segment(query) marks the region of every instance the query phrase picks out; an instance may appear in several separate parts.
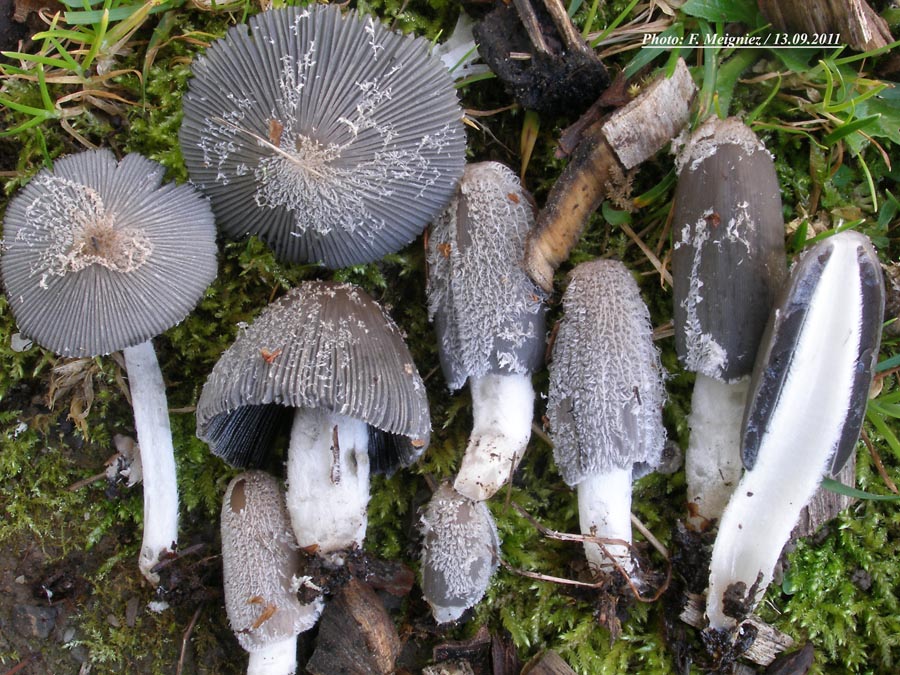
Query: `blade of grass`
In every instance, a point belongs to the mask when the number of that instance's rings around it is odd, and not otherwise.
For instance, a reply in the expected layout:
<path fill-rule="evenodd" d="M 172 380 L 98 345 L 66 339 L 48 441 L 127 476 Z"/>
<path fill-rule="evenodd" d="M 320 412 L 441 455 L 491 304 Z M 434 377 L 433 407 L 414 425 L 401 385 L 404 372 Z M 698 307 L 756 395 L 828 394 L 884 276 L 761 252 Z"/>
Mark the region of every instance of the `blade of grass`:
<path fill-rule="evenodd" d="M 873 410 L 867 410 L 866 417 L 884 439 L 893 452 L 896 457 L 900 458 L 900 441 L 894 433 L 889 427 L 884 419 L 884 417 Z"/>
<path fill-rule="evenodd" d="M 858 499 L 876 501 L 896 501 L 900 500 L 900 495 L 880 495 L 867 492 L 846 485 L 830 478 L 824 478 L 822 482 L 822 486 L 831 491 L 842 495 Z"/>

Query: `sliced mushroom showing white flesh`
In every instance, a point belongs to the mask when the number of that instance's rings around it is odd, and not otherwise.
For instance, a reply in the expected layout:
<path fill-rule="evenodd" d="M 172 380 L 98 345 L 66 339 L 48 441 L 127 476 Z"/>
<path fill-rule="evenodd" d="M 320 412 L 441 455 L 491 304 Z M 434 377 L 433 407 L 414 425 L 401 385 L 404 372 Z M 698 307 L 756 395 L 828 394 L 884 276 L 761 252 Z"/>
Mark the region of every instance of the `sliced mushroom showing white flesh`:
<path fill-rule="evenodd" d="M 446 210 L 433 222 L 428 240 L 428 291 L 429 315 L 436 327 L 442 368 L 451 391 L 463 387 L 468 379 L 473 408 L 473 428 L 455 484 L 456 491 L 474 500 L 488 499 L 508 481 L 521 460 L 530 439 L 534 401 L 531 374 L 542 364 L 545 340 L 545 310 L 542 293 L 521 267 L 526 237 L 535 223 L 531 200 L 511 170 L 495 161 L 467 165 L 455 196 Z"/>
<path fill-rule="evenodd" d="M 66 357 L 99 356 L 123 349 L 143 467 L 144 531 L 139 563 L 143 575 L 155 585 L 160 580 L 152 568 L 177 545 L 178 501 L 174 453 L 163 378 L 151 339 L 181 321 L 193 308 L 217 274 L 214 218 L 207 200 L 189 185 L 162 184 L 165 170 L 160 164 L 133 153 L 118 161 L 108 149 L 77 153 L 56 161 L 52 171 L 43 170 L 11 200 L 4 221 L 5 250 L 2 259 L 2 273 L 11 308 L 21 331 L 46 348 Z"/>
<path fill-rule="evenodd" d="M 685 368 L 696 373 L 689 423 L 691 431 L 685 458 L 689 527 L 700 531 L 719 518 L 741 475 L 740 434 L 750 375 L 772 302 L 787 272 L 780 190 L 772 158 L 752 131 L 737 118 L 720 119 L 712 117 L 693 133 L 675 161 L 680 171 L 673 215 L 675 239 L 672 261 L 676 349 Z"/>
<path fill-rule="evenodd" d="M 423 537 L 421 573 L 423 594 L 437 623 L 444 623 L 458 620 L 465 611 L 481 600 L 499 563 L 499 538 L 495 523 L 485 503 L 472 500 L 460 494 L 447 482 L 438 487 L 422 515 L 420 526 Z"/>
<path fill-rule="evenodd" d="M 650 316 L 633 276 L 621 262 L 610 260 L 598 260 L 578 265 L 572 270 L 563 300 L 564 315 L 559 324 L 549 366 L 550 380 L 547 408 L 548 425 L 554 444 L 554 459 L 567 485 L 577 486 L 581 532 L 608 541 L 584 543 L 588 562 L 596 569 L 607 573 L 620 566 L 627 574 L 634 570 L 630 551 L 631 523 L 632 466 L 637 462 L 657 466 L 667 436 L 661 420 L 664 400 L 663 372 L 657 349 L 653 346 Z"/>
<path fill-rule="evenodd" d="M 742 456 L 746 470 L 722 517 L 712 555 L 707 605 L 710 628 L 732 630 L 743 617 L 730 615 L 725 595 L 744 601 L 737 603 L 748 611 L 759 602 L 771 580 L 773 570 L 804 505 L 809 501 L 826 473 L 836 474 L 853 451 L 860 432 L 879 345 L 884 303 L 884 288 L 879 262 L 870 241 L 861 234 L 849 231 L 831 236 L 804 252 L 793 268 L 770 317 L 753 374 L 743 432 Z"/>
<path fill-rule="evenodd" d="M 219 360 L 205 384 L 197 408 L 197 432 L 215 454 L 234 466 L 259 465 L 280 433 L 289 430 L 287 504 L 299 542 L 340 563 L 342 550 L 362 543 L 366 526 L 366 508 L 369 497 L 369 472 L 390 473 L 415 461 L 427 446 L 430 436 L 430 419 L 425 388 L 397 326 L 373 299 L 357 286 L 332 282 L 307 281 L 267 307 L 239 336 Z"/>
<path fill-rule="evenodd" d="M 305 603 L 298 600 L 298 588 L 302 581 L 302 557 L 293 533 L 282 490 L 275 478 L 261 471 L 249 471 L 236 476 L 230 483 L 224 496 L 221 515 L 223 583 L 226 611 L 233 631 L 242 648 L 250 653 L 247 675 L 293 675 L 296 670 L 297 635 L 313 627 L 321 614 L 324 604 L 320 595 Z"/>

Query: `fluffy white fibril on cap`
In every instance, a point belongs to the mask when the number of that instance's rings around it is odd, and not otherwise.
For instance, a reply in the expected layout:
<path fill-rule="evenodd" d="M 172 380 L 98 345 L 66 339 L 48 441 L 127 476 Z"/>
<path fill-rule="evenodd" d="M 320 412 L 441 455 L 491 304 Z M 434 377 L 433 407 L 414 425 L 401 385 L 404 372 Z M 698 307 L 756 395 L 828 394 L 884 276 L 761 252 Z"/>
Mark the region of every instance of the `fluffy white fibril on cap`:
<path fill-rule="evenodd" d="M 208 201 L 189 185 L 163 184 L 164 167 L 138 154 L 128 154 L 119 162 L 110 150 L 93 150 L 70 155 L 55 162 L 53 170 L 42 170 L 11 201 L 4 216 L 4 251 L 0 265 L 10 306 L 21 332 L 46 348 L 64 356 L 78 357 L 103 355 L 145 342 L 179 322 L 191 311 L 217 273 L 214 220 Z"/>
<path fill-rule="evenodd" d="M 498 162 L 484 162 L 467 165 L 455 197 L 432 225 L 428 240 L 428 315 L 435 322 L 444 374 L 451 389 L 461 388 L 469 377 L 479 377 L 491 373 L 529 374 L 539 367 L 543 357 L 545 333 L 543 294 L 521 267 L 526 237 L 534 226 L 535 216 L 529 197 L 512 171 Z"/>
<path fill-rule="evenodd" d="M 275 479 L 261 471 L 251 471 L 239 475 L 230 482 L 224 497 L 221 515 L 223 582 L 226 609 L 230 624 L 240 645 L 248 652 L 254 652 L 314 627 L 324 606 L 320 596 L 307 605 L 298 601 L 296 585 L 301 573 L 301 557 L 285 506 L 283 492 Z"/>
<path fill-rule="evenodd" d="M 372 17 L 341 13 L 339 6 L 315 4 L 264 11 L 231 30 L 194 60 L 179 138 L 190 177 L 211 199 L 219 226 L 230 239 L 258 234 L 283 261 L 320 262 L 332 268 L 373 261 L 410 243 L 450 200 L 465 163 L 465 134 L 453 80 L 439 59 L 429 54 L 429 42 L 389 30 Z"/>
<path fill-rule="evenodd" d="M 568 287 L 563 297 L 564 317 L 560 322 L 552 353 L 547 409 L 548 424 L 554 443 L 554 458 L 567 485 L 575 486 L 588 475 L 630 467 L 637 461 L 657 465 L 667 436 L 660 416 L 665 397 L 662 368 L 657 349 L 653 344 L 650 317 L 633 276 L 621 262 L 610 260 L 596 260 L 578 265 L 570 274 Z"/>
<path fill-rule="evenodd" d="M 689 171 L 695 171 L 704 160 L 716 153 L 720 145 L 739 145 L 744 154 L 749 156 L 757 152 L 765 153 L 770 159 L 774 159 L 753 131 L 738 118 L 734 117 L 723 119 L 713 116 L 708 119 L 690 135 L 679 137 L 682 143 L 673 142 L 672 150 L 676 153 L 675 162 L 676 172 L 681 174 L 686 166 Z"/>
<path fill-rule="evenodd" d="M 421 574 L 423 593 L 437 622 L 442 623 L 458 619 L 464 611 L 480 602 L 499 563 L 499 538 L 495 523 L 485 503 L 471 500 L 457 493 L 449 483 L 443 483 L 436 490 L 421 519 L 423 542 Z"/>

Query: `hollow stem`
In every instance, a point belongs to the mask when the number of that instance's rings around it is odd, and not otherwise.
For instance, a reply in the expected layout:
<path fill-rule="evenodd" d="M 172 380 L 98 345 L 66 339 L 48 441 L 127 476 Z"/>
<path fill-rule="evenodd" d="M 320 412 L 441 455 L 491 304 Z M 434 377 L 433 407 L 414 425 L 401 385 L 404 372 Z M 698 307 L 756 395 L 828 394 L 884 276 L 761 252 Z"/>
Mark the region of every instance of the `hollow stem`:
<path fill-rule="evenodd" d="M 750 612 L 762 597 L 772 578 L 774 567 L 803 507 L 814 494 L 842 437 L 852 400 L 861 337 L 863 309 L 856 246 L 835 246 L 818 282 L 790 353 L 784 380 L 775 400 L 764 401 L 764 405 L 774 406 L 762 435 L 753 469 L 746 471 L 723 514 L 712 554 L 706 610 L 711 628 L 725 630 L 733 629 L 741 618 L 726 613 L 725 596 L 745 596 L 740 610 Z"/>
<path fill-rule="evenodd" d="M 366 532 L 369 489 L 368 427 L 365 422 L 322 410 L 298 408 L 294 416 L 287 461 L 287 489 L 286 500 L 294 531 L 301 548 L 315 547 L 317 552 L 339 564 L 341 557 L 328 555 L 362 543 Z"/>
<path fill-rule="evenodd" d="M 719 519 L 740 479 L 742 471 L 741 452 L 741 428 L 749 385 L 749 377 L 741 378 L 733 383 L 727 383 L 698 373 L 693 390 L 691 410 L 688 420 L 691 431 L 688 448 L 685 455 L 688 507 L 688 526 L 695 531 L 705 530 L 711 521 Z"/>
<path fill-rule="evenodd" d="M 174 550 L 177 544 L 178 522 L 178 496 L 173 444 L 164 383 L 152 342 L 148 341 L 123 350 L 131 395 L 143 474 L 144 523 L 143 538 L 139 559 L 139 567 L 143 575 L 154 585 L 159 583 L 159 576 L 151 571 L 164 553 Z"/>
<path fill-rule="evenodd" d="M 608 472 L 589 476 L 577 485 L 580 526 L 582 534 L 589 535 L 604 539 L 619 540 L 630 544 L 632 540 L 631 514 L 632 472 L 630 467 L 626 469 L 614 469 Z M 626 572 L 630 574 L 634 569 L 628 545 L 613 543 L 606 544 L 602 547 L 597 543 L 585 542 L 584 547 L 586 556 L 591 568 L 610 574 L 615 568 L 617 563 Z"/>
<path fill-rule="evenodd" d="M 480 377 L 470 378 L 474 422 L 470 439 L 453 488 L 462 495 L 476 501 L 482 501 L 491 497 L 508 481 L 522 457 L 530 439 L 533 416 L 534 393 L 530 376 L 515 374 L 491 374 Z"/>

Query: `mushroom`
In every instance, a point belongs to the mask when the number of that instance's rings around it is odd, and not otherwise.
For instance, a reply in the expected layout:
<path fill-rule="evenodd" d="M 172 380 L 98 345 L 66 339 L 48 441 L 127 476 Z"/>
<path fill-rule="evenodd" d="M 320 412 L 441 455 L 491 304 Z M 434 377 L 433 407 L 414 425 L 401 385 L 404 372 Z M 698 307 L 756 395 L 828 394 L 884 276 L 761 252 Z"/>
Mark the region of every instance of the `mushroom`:
<path fill-rule="evenodd" d="M 211 45 L 192 65 L 194 77 L 184 98 L 184 120 L 178 136 L 191 179 L 210 197 L 220 229 L 231 239 L 254 234 L 266 242 L 280 259 L 292 262 L 321 262 L 332 268 L 373 261 L 410 243 L 448 202 L 464 167 L 465 137 L 452 77 L 439 59 L 429 54 L 430 43 L 389 31 L 372 17 L 342 16 L 339 6 L 310 5 L 261 12 Z"/>
<path fill-rule="evenodd" d="M 509 479 L 523 455 L 530 438 L 534 395 L 530 375 L 542 364 L 545 340 L 543 295 L 521 267 L 525 240 L 535 221 L 530 199 L 511 170 L 495 161 L 467 165 L 457 193 L 446 210 L 433 223 L 428 239 L 428 307 L 438 335 L 441 364 L 450 390 L 462 388 L 468 379 L 472 396 L 474 425 L 454 488 L 471 499 L 482 500 L 489 498 Z"/>
<path fill-rule="evenodd" d="M 250 653 L 247 675 L 291 675 L 296 672 L 296 636 L 315 625 L 325 604 L 319 594 L 311 602 L 303 603 L 298 599 L 298 588 L 301 583 L 302 559 L 285 506 L 284 494 L 275 478 L 261 471 L 248 471 L 237 476 L 229 483 L 224 497 L 221 514 L 223 585 L 226 610 L 231 627 L 241 647 Z"/>
<path fill-rule="evenodd" d="M 300 547 L 313 547 L 336 563 L 342 559 L 336 552 L 361 543 L 365 534 L 370 470 L 386 474 L 411 463 L 426 449 L 430 435 L 430 419 L 425 389 L 400 332 L 378 304 L 362 290 L 349 284 L 308 280 L 266 308 L 221 357 L 204 385 L 197 408 L 197 435 L 210 445 L 212 452 L 234 466 L 259 465 L 279 432 L 291 424 L 287 464 L 287 505 Z"/>
<path fill-rule="evenodd" d="M 566 484 L 577 487 L 581 533 L 612 541 L 602 547 L 595 541 L 583 544 L 589 563 L 596 569 L 609 572 L 617 565 L 629 574 L 633 569 L 629 548 L 632 539 L 630 516 L 633 466 L 637 463 L 658 464 L 666 438 L 661 415 L 665 396 L 662 365 L 652 339 L 649 311 L 641 298 L 637 283 L 622 262 L 610 260 L 597 260 L 580 264 L 570 272 L 568 287 L 562 299 L 565 314 L 558 327 L 549 367 L 550 379 L 547 407 L 548 424 L 554 444 L 554 458 Z"/>
<path fill-rule="evenodd" d="M 719 518 L 741 475 L 740 432 L 751 370 L 775 295 L 786 274 L 783 221 L 779 186 L 772 157 L 751 130 L 737 118 L 711 118 L 695 131 L 679 154 L 677 164 L 680 172 L 672 221 L 675 239 L 672 261 L 676 350 L 686 369 L 696 373 L 689 423 L 691 433 L 685 460 L 689 513 L 688 525 L 695 530 L 705 529 L 712 520 Z"/>
<path fill-rule="evenodd" d="M 5 252 L 2 258 L 2 274 L 11 308 L 21 332 L 55 353 L 68 357 L 90 357 L 123 350 L 129 382 L 143 470 L 144 530 L 139 562 L 142 574 L 155 585 L 159 579 L 152 569 L 177 542 L 178 504 L 175 461 L 163 379 L 151 339 L 185 318 L 216 276 L 215 227 L 209 203 L 188 185 L 162 184 L 164 167 L 135 153 L 118 161 L 108 149 L 77 153 L 56 161 L 53 171 L 43 170 L 11 200 L 4 221 Z"/>
<path fill-rule="evenodd" d="M 749 613 L 762 597 L 772 578 L 773 569 L 802 509 L 815 492 L 826 472 L 836 475 L 853 451 L 861 429 L 874 366 L 878 355 L 884 302 L 884 288 L 878 258 L 866 236 L 847 230 L 823 240 L 806 251 L 793 267 L 771 314 L 753 372 L 743 428 L 742 456 L 746 471 L 724 511 L 713 548 L 707 602 L 710 629 L 732 630 L 742 617 L 733 615 L 736 604 Z"/>
<path fill-rule="evenodd" d="M 459 493 L 446 481 L 438 487 L 427 506 L 420 523 L 423 537 L 421 568 L 423 594 L 437 623 L 444 623 L 457 620 L 465 610 L 480 602 L 499 563 L 499 538 L 495 524 L 486 503 L 472 500 Z"/>

